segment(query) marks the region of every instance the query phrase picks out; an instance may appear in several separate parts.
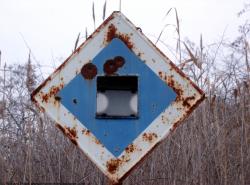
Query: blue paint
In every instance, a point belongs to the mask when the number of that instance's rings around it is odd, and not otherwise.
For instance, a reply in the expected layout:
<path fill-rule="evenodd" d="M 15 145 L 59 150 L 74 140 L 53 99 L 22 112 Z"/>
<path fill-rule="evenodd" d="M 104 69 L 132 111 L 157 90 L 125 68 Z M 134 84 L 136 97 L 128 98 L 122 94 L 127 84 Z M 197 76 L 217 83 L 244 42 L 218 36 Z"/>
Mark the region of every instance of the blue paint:
<path fill-rule="evenodd" d="M 93 133 L 96 137 L 114 156 L 118 157 L 128 145 L 132 143 L 136 137 L 146 129 L 158 115 L 166 109 L 171 102 L 175 100 L 177 94 L 164 82 L 146 65 L 132 52 L 127 47 L 120 39 L 113 39 L 110 44 L 99 53 L 96 56 L 92 61 L 98 67 L 98 75 L 104 75 L 103 69 L 103 65 L 107 59 L 112 59 L 116 56 L 121 56 L 126 59 L 124 66 L 118 70 L 118 75 L 139 75 L 138 81 L 139 109 L 139 119 L 95 119 L 96 107 L 96 77 L 92 80 L 85 80 L 81 74 L 78 75 L 67 84 L 58 94 L 61 98 L 61 103 L 86 127 Z M 77 103 L 72 102 L 76 98 Z"/>

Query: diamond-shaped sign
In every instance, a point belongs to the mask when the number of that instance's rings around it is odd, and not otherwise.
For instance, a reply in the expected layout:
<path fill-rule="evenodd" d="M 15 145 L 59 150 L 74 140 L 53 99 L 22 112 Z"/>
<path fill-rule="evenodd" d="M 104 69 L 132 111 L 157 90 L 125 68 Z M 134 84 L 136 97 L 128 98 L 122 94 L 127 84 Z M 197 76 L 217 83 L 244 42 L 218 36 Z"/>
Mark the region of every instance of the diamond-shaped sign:
<path fill-rule="evenodd" d="M 66 136 L 70 138 L 72 142 L 82 149 L 87 156 L 114 182 L 120 182 L 135 165 L 171 132 L 175 129 L 178 124 L 204 99 L 204 93 L 193 83 L 160 51 L 120 12 L 115 12 L 62 64 L 43 84 L 41 84 L 32 94 L 32 100 L 56 122 L 56 126 L 63 131 Z"/>

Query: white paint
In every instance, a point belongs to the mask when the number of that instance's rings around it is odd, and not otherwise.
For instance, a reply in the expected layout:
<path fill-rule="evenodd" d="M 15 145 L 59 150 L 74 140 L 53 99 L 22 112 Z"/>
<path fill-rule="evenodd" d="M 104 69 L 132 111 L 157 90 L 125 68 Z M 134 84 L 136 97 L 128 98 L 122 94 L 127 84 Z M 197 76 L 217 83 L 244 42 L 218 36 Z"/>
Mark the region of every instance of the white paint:
<path fill-rule="evenodd" d="M 132 112 L 135 114 L 139 113 L 138 112 L 138 95 L 137 94 L 133 94 L 133 96 L 131 98 L 129 103 L 131 111 Z"/>
<path fill-rule="evenodd" d="M 100 116 L 100 114 L 105 114 L 109 116 L 126 116 L 137 115 L 138 111 L 138 103 L 137 96 L 135 96 L 129 91 L 109 90 L 107 90 L 103 93 L 97 93 L 97 112 Z"/>
<path fill-rule="evenodd" d="M 98 93 L 97 91 L 97 108 L 96 112 L 99 114 L 103 113 L 108 108 L 109 102 L 107 96 L 103 93 Z"/>

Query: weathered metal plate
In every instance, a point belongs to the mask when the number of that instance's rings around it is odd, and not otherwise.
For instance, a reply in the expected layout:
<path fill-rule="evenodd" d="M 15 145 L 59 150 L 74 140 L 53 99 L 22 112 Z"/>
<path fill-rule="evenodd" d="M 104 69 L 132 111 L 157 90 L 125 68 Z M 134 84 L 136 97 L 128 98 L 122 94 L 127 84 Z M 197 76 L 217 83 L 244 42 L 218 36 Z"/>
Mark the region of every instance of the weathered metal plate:
<path fill-rule="evenodd" d="M 118 182 L 125 178 L 133 168 L 136 165 L 158 144 L 176 128 L 182 120 L 188 116 L 192 111 L 204 98 L 204 93 L 192 82 L 159 50 L 120 12 L 115 12 L 57 69 L 44 83 L 42 83 L 32 94 L 32 99 L 41 110 L 46 112 L 49 116 L 57 122 L 56 126 L 94 162 L 102 172 L 106 175 L 114 182 Z M 112 110 L 112 105 L 107 106 L 107 111 L 102 107 L 104 100 L 97 99 L 100 95 L 114 98 L 109 103 L 114 105 L 116 110 Z M 135 103 L 126 103 L 122 97 L 120 103 L 119 96 L 124 97 L 128 102 L 131 97 Z M 121 77 L 107 83 L 105 80 L 109 80 L 114 78 L 103 78 L 107 76 Z M 131 79 L 130 83 L 125 81 Z M 121 108 L 118 104 L 122 104 Z"/>

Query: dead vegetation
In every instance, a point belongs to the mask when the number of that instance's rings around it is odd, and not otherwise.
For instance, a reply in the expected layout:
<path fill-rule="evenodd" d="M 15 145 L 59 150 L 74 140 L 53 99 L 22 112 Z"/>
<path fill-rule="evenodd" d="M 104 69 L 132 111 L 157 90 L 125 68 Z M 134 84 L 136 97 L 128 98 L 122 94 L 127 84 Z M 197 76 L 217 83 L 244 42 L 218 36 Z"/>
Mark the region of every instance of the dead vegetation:
<path fill-rule="evenodd" d="M 212 46 L 204 46 L 201 36 L 200 46 L 196 46 L 189 41 L 185 41 L 181 50 L 182 41 L 178 39 L 178 50 L 183 53 L 179 57 L 179 65 L 206 93 L 207 98 L 179 128 L 145 160 L 143 164 L 136 168 L 124 182 L 124 184 L 188 184 L 217 185 L 237 184 L 246 185 L 250 184 L 250 98 L 249 35 L 250 25 L 246 23 L 239 30 L 240 36 L 233 41 L 225 43 L 224 40 Z M 0 80 L 0 183 L 69 183 L 92 184 L 107 184 L 107 179 L 84 155 L 81 151 L 66 138 L 61 133 L 55 126 L 55 124 L 36 108 L 30 101 L 30 93 L 41 80 L 36 74 L 36 69 L 29 59 L 26 65 L 2 66 Z M 160 41 L 160 36 L 156 41 Z"/>

